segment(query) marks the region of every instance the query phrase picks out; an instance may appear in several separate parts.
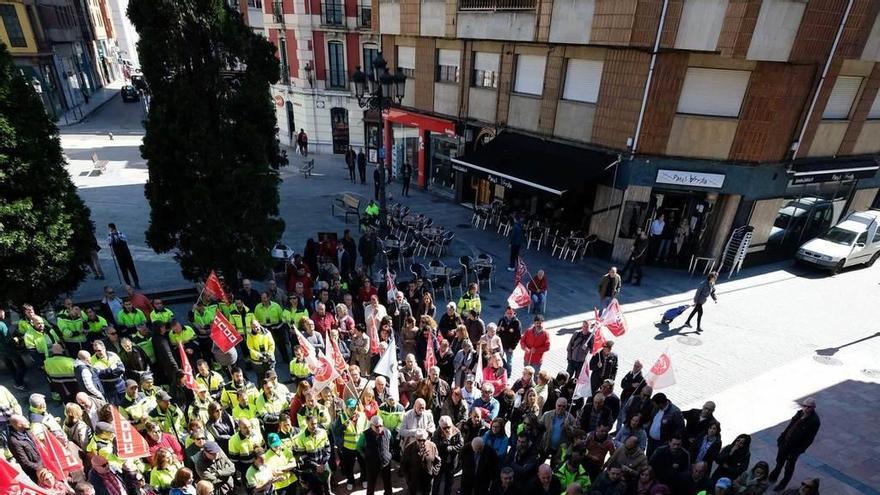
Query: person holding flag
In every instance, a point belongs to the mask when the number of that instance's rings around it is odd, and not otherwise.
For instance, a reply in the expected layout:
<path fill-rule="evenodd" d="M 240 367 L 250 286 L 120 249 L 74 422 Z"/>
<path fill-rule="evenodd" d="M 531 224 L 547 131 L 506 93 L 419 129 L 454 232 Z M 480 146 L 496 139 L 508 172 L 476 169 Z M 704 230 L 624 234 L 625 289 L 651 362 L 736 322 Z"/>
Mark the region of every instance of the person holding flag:
<path fill-rule="evenodd" d="M 616 354 L 612 352 L 614 342 L 610 340 L 606 340 L 601 344 L 601 348 L 590 359 L 589 363 L 591 387 L 592 393 L 596 392 L 605 380 L 615 381 L 618 368 L 618 358 Z M 594 349 L 595 349 L 598 338 L 594 337 Z M 597 325 L 596 332 L 601 332 L 601 327 Z"/>
<path fill-rule="evenodd" d="M 578 378 L 585 361 L 590 354 L 593 343 L 593 335 L 590 329 L 590 321 L 584 320 L 579 331 L 573 333 L 566 348 L 567 367 L 566 371 L 572 378 Z"/>

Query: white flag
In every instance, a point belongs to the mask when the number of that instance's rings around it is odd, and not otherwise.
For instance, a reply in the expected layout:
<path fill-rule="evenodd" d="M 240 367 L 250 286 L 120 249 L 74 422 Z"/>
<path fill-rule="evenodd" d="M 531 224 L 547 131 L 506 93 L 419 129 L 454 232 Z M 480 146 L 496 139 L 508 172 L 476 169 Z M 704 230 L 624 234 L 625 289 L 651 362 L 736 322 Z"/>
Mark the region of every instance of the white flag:
<path fill-rule="evenodd" d="M 573 393 L 572 400 L 576 400 L 580 398 L 591 396 L 591 386 L 589 364 L 592 354 L 588 353 L 585 359 L 577 379 L 576 386 Z"/>
<path fill-rule="evenodd" d="M 659 357 L 647 374 L 644 381 L 655 390 L 671 386 L 676 383 L 676 381 L 669 356 L 667 350 L 659 356 Z"/>
<path fill-rule="evenodd" d="M 480 345 L 478 344 L 478 348 L 477 352 L 478 356 L 478 359 L 475 370 L 475 384 L 481 385 L 483 378 L 483 367 L 482 350 Z"/>
<path fill-rule="evenodd" d="M 399 372 L 397 360 L 397 350 L 395 341 L 392 339 L 384 353 L 379 360 L 373 370 L 374 373 L 385 376 L 388 381 L 388 394 L 399 401 Z"/>
<path fill-rule="evenodd" d="M 328 386 L 332 385 L 334 380 L 340 376 L 333 364 L 323 353 L 319 351 L 312 363 L 309 363 L 310 370 L 313 374 L 313 389 L 317 392 Z"/>

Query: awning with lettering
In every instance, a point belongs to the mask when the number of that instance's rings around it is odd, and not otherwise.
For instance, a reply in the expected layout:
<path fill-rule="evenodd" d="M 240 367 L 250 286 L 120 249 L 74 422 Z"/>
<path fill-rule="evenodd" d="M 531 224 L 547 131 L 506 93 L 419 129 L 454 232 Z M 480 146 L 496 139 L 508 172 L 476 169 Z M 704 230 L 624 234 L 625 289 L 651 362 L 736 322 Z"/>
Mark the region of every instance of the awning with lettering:
<path fill-rule="evenodd" d="M 567 145 L 511 132 L 503 132 L 487 143 L 459 158 L 453 158 L 454 168 L 463 167 L 485 175 L 491 181 L 506 186 L 513 183 L 519 184 L 555 195 L 561 195 L 566 192 L 594 179 L 608 170 L 610 165 L 617 159 L 616 155 L 595 150 Z"/>
<path fill-rule="evenodd" d="M 792 181 L 796 184 L 823 182 L 845 181 L 859 179 L 870 178 L 875 176 L 880 166 L 876 157 L 864 157 L 846 158 L 828 158 L 810 159 L 793 162 L 791 169 Z"/>

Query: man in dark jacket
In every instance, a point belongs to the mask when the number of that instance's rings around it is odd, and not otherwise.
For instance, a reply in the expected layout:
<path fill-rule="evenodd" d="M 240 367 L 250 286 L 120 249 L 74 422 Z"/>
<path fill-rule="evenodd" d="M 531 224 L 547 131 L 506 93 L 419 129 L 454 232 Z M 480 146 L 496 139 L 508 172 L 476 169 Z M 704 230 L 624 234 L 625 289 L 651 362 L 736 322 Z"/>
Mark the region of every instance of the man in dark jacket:
<path fill-rule="evenodd" d="M 689 473 L 691 464 L 690 457 L 687 451 L 682 448 L 682 440 L 681 435 L 675 434 L 670 439 L 667 444 L 657 448 L 650 457 L 649 463 L 654 470 L 657 480 L 665 484 L 672 486 L 676 480 Z"/>
<path fill-rule="evenodd" d="M 347 273 L 349 277 L 343 277 L 347 280 L 349 279 L 351 275 L 355 273 L 357 258 L 357 244 L 351 234 L 350 229 L 345 229 L 343 235 L 341 242 L 342 247 L 347 255 L 348 266 L 344 267 L 339 267 L 341 273 Z"/>
<path fill-rule="evenodd" d="M 460 495 L 487 495 L 496 481 L 499 465 L 499 459 L 494 449 L 485 447 L 482 437 L 476 437 L 468 444 L 463 447 L 460 457 L 462 470 Z"/>
<path fill-rule="evenodd" d="M 361 184 L 366 184 L 366 165 L 367 161 L 366 156 L 362 148 L 357 157 L 357 164 L 358 172 Z"/>
<path fill-rule="evenodd" d="M 643 422 L 648 425 L 648 442 L 647 455 L 650 457 L 654 450 L 666 443 L 675 435 L 680 435 L 685 426 L 684 420 L 680 409 L 676 406 L 662 393 L 657 393 L 651 400 L 654 406 L 652 416 L 647 418 L 643 418 Z"/>
<path fill-rule="evenodd" d="M 602 276 L 598 284 L 598 293 L 600 306 L 599 310 L 606 308 L 607 306 L 613 298 L 617 298 L 621 287 L 621 277 L 617 272 L 617 268 L 612 266 L 607 273 Z"/>
<path fill-rule="evenodd" d="M 605 380 L 615 381 L 618 368 L 618 357 L 612 350 L 614 342 L 610 340 L 607 340 L 601 350 L 590 359 L 589 368 L 591 373 L 590 377 L 592 394 L 596 392 Z"/>
<path fill-rule="evenodd" d="M 639 286 L 643 275 L 642 268 L 646 260 L 649 245 L 647 235 L 640 229 L 634 243 L 632 253 L 621 274 L 626 277 L 625 283 L 631 283 L 635 276 L 635 286 Z"/>
<path fill-rule="evenodd" d="M 374 188 L 374 199 L 378 202 L 380 199 L 380 191 L 383 184 L 382 183 L 381 173 L 379 167 L 382 165 L 378 165 L 374 170 L 373 174 Z"/>
<path fill-rule="evenodd" d="M 44 467 L 42 460 L 37 449 L 36 442 L 33 436 L 29 430 L 29 422 L 24 416 L 18 415 L 12 415 L 9 422 L 10 430 L 8 440 L 8 448 L 25 473 L 33 480 L 37 479 L 36 473 Z"/>
<path fill-rule="evenodd" d="M 622 468 L 618 465 L 612 464 L 603 470 L 591 486 L 590 495 L 623 495 L 626 491 L 626 483 L 624 479 Z"/>
<path fill-rule="evenodd" d="M 679 474 L 673 485 L 675 494 L 688 495 L 696 495 L 700 493 L 712 493 L 714 485 L 709 476 L 709 471 L 707 463 L 703 462 L 698 462 L 693 464 L 688 472 Z"/>
<path fill-rule="evenodd" d="M 204 448 L 201 453 L 195 456 L 194 464 L 196 473 L 199 479 L 207 481 L 213 485 L 215 495 L 231 493 L 234 488 L 235 465 L 226 455 L 217 443 L 212 441 L 206 443 Z"/>
<path fill-rule="evenodd" d="M 792 477 L 798 457 L 806 451 L 813 442 L 820 427 L 820 419 L 816 412 L 816 401 L 812 398 L 805 398 L 801 404 L 802 408 L 795 414 L 777 440 L 778 451 L 776 459 L 776 464 L 769 476 L 770 481 L 775 481 L 784 467 L 783 477 L 775 487 L 775 491 L 782 491 L 787 485 Z"/>
<path fill-rule="evenodd" d="M 582 324 L 580 330 L 572 334 L 567 347 L 567 371 L 570 376 L 577 378 L 582 368 L 587 355 L 590 354 L 593 342 L 593 336 L 590 330 L 590 323 L 585 320 Z"/>
<path fill-rule="evenodd" d="M 431 495 L 434 477 L 440 472 L 441 461 L 438 450 L 435 444 L 429 440 L 429 434 L 425 429 L 420 429 L 416 431 L 416 441 L 410 444 L 404 449 L 401 460 L 400 470 L 407 483 L 409 494 L 414 495 Z"/>
<path fill-rule="evenodd" d="M 74 366 L 74 371 L 79 389 L 92 397 L 106 402 L 105 392 L 97 370 L 91 364 L 91 356 L 88 352 L 83 350 L 78 353 Z"/>
<path fill-rule="evenodd" d="M 706 434 L 710 425 L 716 422 L 714 417 L 715 403 L 711 401 L 707 401 L 701 409 L 693 409 L 683 412 L 682 416 L 686 423 L 685 432 L 685 448 L 690 448 L 696 440 Z"/>
<path fill-rule="evenodd" d="M 506 309 L 504 314 L 497 324 L 497 334 L 501 340 L 503 349 L 505 354 L 505 361 L 504 366 L 507 372 L 508 376 L 512 376 L 512 359 L 514 350 L 518 347 L 522 336 L 521 325 L 513 308 L 509 306 Z"/>
<path fill-rule="evenodd" d="M 523 223 L 523 219 L 521 215 L 516 215 L 514 221 L 509 238 L 510 248 L 510 260 L 508 268 L 508 271 L 514 271 L 517 265 L 522 244 L 526 242 L 525 235 L 525 231 Z"/>
<path fill-rule="evenodd" d="M 538 453 L 529 436 L 524 430 L 517 435 L 516 444 L 507 454 L 503 460 L 503 467 L 512 469 L 515 477 L 515 483 L 524 486 L 537 474 L 538 460 Z"/>
<path fill-rule="evenodd" d="M 114 223 L 109 223 L 108 243 L 110 246 L 119 269 L 126 284 L 131 284 L 133 280 L 136 289 L 140 289 L 139 279 L 128 244 L 127 237 L 123 233 L 119 231 Z"/>
<path fill-rule="evenodd" d="M 176 353 L 172 351 L 168 335 L 169 329 L 168 324 L 159 321 L 154 327 L 153 333 L 151 339 L 156 360 L 154 370 L 157 380 L 161 384 L 172 385 L 176 379 L 179 368 L 177 360 L 180 357 L 175 357 Z"/>
<path fill-rule="evenodd" d="M 391 466 L 391 440 L 392 436 L 390 431 L 384 427 L 384 423 L 381 416 L 377 415 L 370 419 L 370 427 L 363 434 L 363 444 L 361 452 L 366 465 L 367 485 L 366 495 L 374 495 L 377 478 L 381 475 L 385 495 L 392 495 Z"/>
<path fill-rule="evenodd" d="M 538 495 L 556 495 L 564 492 L 564 488 L 558 478 L 555 477 L 549 464 L 541 464 L 538 469 L 537 477 L 529 483 L 527 493 Z"/>
<path fill-rule="evenodd" d="M 368 230 L 360 239 L 358 245 L 358 250 L 361 255 L 365 274 L 371 277 L 373 274 L 373 266 L 378 250 L 378 244 L 373 234 Z"/>
<path fill-rule="evenodd" d="M 357 160 L 357 154 L 350 145 L 347 151 L 346 150 L 345 159 L 346 165 L 348 169 L 351 183 L 356 183 L 355 167 Z"/>

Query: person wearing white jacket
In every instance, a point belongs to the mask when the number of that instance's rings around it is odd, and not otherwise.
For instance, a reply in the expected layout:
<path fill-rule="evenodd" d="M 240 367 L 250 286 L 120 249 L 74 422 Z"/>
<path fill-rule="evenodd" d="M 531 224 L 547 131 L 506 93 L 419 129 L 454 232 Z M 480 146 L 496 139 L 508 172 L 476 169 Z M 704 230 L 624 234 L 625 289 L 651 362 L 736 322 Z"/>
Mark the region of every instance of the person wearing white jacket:
<path fill-rule="evenodd" d="M 432 412 L 426 409 L 426 404 L 424 400 L 420 398 L 415 401 L 413 408 L 404 415 L 399 432 L 401 452 L 411 443 L 416 440 L 416 433 L 419 429 L 423 429 L 431 435 L 435 432 L 436 428 Z"/>

